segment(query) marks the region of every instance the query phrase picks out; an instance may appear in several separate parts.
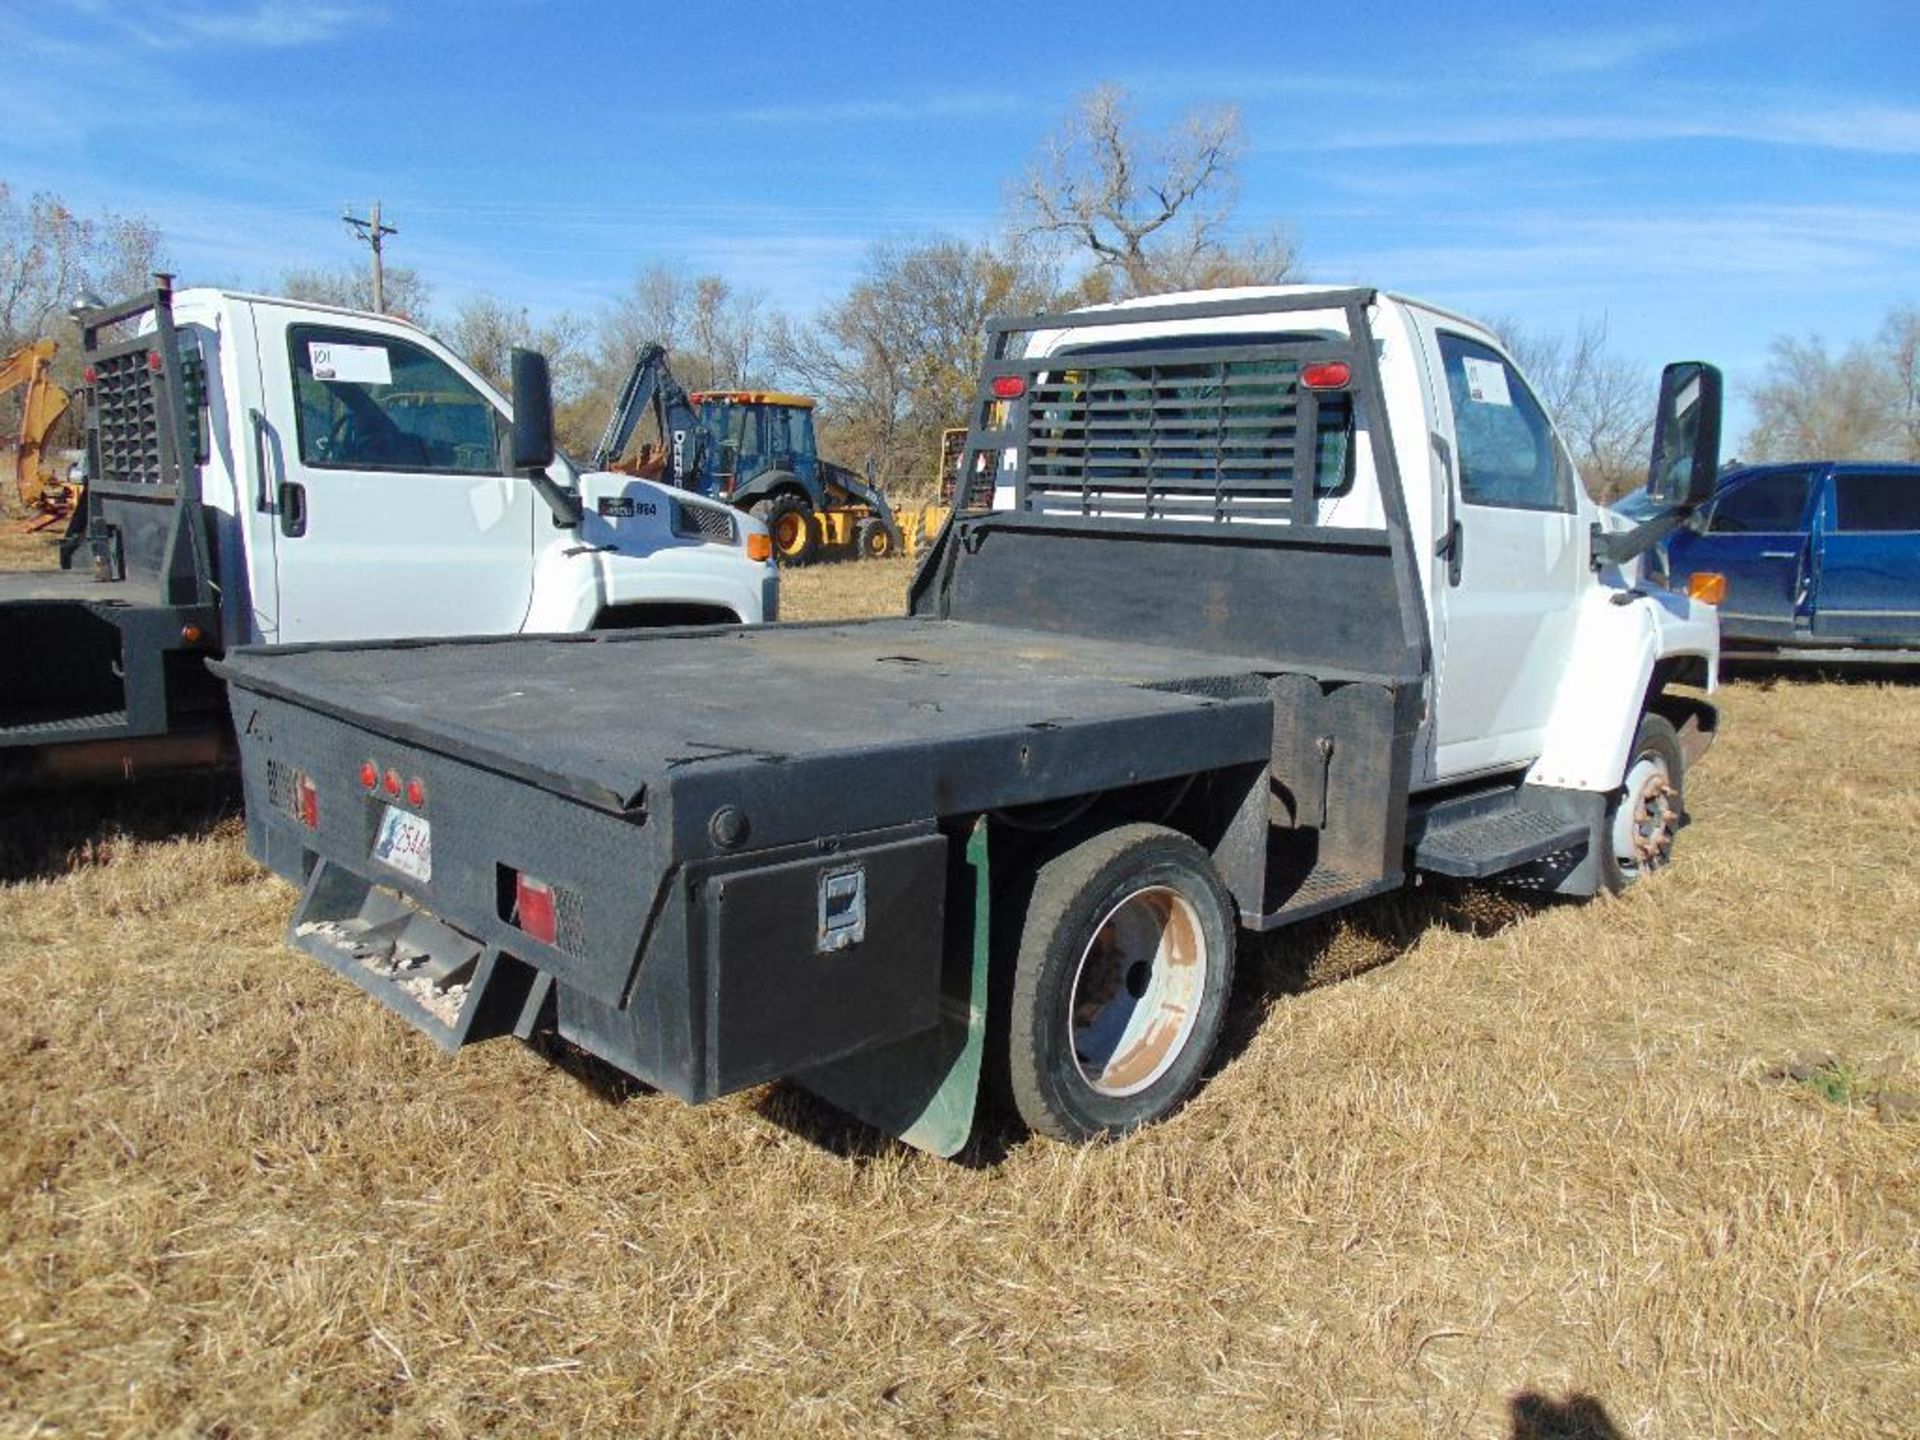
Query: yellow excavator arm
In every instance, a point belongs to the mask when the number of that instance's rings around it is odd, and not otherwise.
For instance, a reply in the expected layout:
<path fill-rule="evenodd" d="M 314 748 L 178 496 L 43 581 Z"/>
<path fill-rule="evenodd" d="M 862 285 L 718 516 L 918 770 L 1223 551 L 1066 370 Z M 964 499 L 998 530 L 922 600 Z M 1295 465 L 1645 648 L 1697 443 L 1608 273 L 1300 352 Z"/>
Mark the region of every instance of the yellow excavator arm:
<path fill-rule="evenodd" d="M 14 485 L 20 501 L 39 528 L 69 515 L 77 498 L 77 488 L 56 476 L 42 461 L 45 440 L 72 403 L 69 393 L 51 379 L 50 371 L 58 346 L 51 338 L 33 342 L 0 359 L 0 397 L 23 386 L 20 429 L 13 441 Z"/>

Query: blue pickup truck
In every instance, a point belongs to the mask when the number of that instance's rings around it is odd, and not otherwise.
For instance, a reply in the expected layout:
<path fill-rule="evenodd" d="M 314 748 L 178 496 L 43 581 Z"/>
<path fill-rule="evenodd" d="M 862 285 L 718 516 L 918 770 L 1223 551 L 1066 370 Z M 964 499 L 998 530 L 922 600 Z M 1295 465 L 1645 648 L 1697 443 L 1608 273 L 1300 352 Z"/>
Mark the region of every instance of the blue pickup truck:
<path fill-rule="evenodd" d="M 1788 661 L 1920 663 L 1920 464 L 1804 462 L 1735 469 L 1724 474 L 1709 505 L 1667 543 L 1667 564 L 1674 583 L 1684 588 L 1694 572 L 1713 572 L 1725 576 L 1726 592 L 1720 608 L 1723 655 L 1754 651 Z"/>

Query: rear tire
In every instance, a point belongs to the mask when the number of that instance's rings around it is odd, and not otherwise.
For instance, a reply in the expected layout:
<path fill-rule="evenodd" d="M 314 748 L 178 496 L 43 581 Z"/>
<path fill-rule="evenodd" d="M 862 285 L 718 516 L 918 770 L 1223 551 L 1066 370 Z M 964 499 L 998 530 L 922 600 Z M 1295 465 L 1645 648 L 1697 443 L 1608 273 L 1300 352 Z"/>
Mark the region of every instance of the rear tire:
<path fill-rule="evenodd" d="M 1610 803 L 1606 817 L 1600 861 L 1601 880 L 1606 890 L 1617 895 L 1649 873 L 1670 864 L 1675 835 L 1684 821 L 1684 758 L 1676 729 L 1665 717 L 1649 711 L 1642 716 L 1628 761 L 1622 790 Z"/>
<path fill-rule="evenodd" d="M 811 505 L 801 497 L 786 492 L 755 505 L 752 512 L 768 526 L 774 555 L 779 564 L 797 566 L 813 563 L 819 549 Z"/>
<path fill-rule="evenodd" d="M 1005 1081 L 1019 1116 L 1036 1133 L 1071 1142 L 1122 1135 L 1174 1113 L 1196 1086 L 1217 1042 L 1232 981 L 1235 937 L 1235 907 L 1205 851 L 1187 837 L 1164 827 L 1134 823 L 1091 838 L 1042 865 L 1027 904 L 1007 1007 Z"/>

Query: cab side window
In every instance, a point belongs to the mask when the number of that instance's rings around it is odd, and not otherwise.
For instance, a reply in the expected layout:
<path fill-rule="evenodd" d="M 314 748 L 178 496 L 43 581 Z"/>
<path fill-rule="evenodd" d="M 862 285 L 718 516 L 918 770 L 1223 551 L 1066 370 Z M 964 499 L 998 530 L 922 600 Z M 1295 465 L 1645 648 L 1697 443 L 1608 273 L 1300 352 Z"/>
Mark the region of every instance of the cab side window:
<path fill-rule="evenodd" d="M 1835 529 L 1842 532 L 1898 533 L 1920 531 L 1920 474 L 1897 474 L 1845 473 L 1834 476 Z"/>
<path fill-rule="evenodd" d="M 302 462 L 318 468 L 474 475 L 499 475 L 504 422 L 494 406 L 448 364 L 422 347 L 397 338 L 339 327 L 293 326 L 288 335 L 295 390 L 297 426 Z"/>
<path fill-rule="evenodd" d="M 1758 475 L 1729 490 L 1714 502 L 1707 528 L 1709 533 L 1789 533 L 1801 530 L 1811 479 L 1811 472 L 1793 471 Z"/>
<path fill-rule="evenodd" d="M 1461 498 L 1465 503 L 1523 509 L 1570 511 L 1573 507 L 1573 471 L 1545 413 L 1515 369 L 1498 352 L 1477 341 L 1443 331 L 1438 338 L 1455 423 Z"/>

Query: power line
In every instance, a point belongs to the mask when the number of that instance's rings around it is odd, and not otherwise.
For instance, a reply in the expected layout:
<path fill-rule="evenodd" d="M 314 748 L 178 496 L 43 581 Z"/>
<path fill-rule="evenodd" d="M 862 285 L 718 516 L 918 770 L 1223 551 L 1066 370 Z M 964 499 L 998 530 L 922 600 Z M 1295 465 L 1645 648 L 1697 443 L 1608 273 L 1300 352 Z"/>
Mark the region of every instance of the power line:
<path fill-rule="evenodd" d="M 370 219 L 355 216 L 349 211 L 343 212 L 342 220 L 355 230 L 358 239 L 370 245 L 372 259 L 373 310 L 384 314 L 383 241 L 385 237 L 399 234 L 398 229 L 382 223 L 380 202 L 376 199 L 372 206 Z"/>

